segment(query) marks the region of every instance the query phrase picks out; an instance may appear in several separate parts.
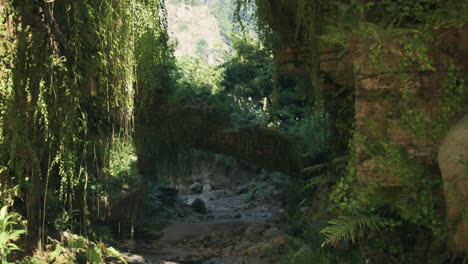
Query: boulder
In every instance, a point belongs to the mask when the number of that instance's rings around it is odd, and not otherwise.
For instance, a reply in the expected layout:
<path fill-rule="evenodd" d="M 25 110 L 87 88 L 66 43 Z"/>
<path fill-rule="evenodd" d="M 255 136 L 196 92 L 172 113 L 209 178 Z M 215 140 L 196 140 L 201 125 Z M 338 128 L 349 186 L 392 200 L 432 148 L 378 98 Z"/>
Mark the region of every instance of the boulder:
<path fill-rule="evenodd" d="M 191 194 L 198 194 L 202 193 L 203 189 L 203 186 L 198 182 L 196 182 L 190 186 L 190 190 Z"/>
<path fill-rule="evenodd" d="M 206 205 L 203 199 L 197 198 L 192 202 L 191 207 L 193 211 L 202 214 L 207 214 L 208 212 L 207 207 L 206 209 Z"/>
<path fill-rule="evenodd" d="M 202 193 L 204 193 L 209 192 L 213 190 L 213 188 L 210 184 L 206 184 L 203 186 Z"/>
<path fill-rule="evenodd" d="M 447 216 L 447 220 L 454 231 L 451 243 L 455 250 L 468 252 L 468 113 L 451 129 L 442 142 L 439 148 L 438 157 L 438 162 L 442 175 L 444 186 L 444 191 L 446 200 Z"/>

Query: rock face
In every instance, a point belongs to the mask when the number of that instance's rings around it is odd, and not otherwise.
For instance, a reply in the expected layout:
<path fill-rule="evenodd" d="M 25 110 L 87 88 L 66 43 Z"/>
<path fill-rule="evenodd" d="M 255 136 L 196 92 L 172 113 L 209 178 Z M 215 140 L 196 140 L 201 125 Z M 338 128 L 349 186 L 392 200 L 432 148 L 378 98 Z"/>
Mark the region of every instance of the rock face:
<path fill-rule="evenodd" d="M 436 155 L 441 138 L 434 140 L 428 136 L 415 136 L 411 129 L 402 127 L 400 116 L 407 115 L 410 119 L 408 124 L 418 126 L 417 119 L 420 115 L 430 127 L 437 125 L 437 120 L 441 115 L 443 110 L 439 99 L 444 96 L 445 87 L 443 83 L 452 64 L 463 66 L 458 72 L 462 78 L 468 78 L 468 27 L 459 29 L 453 28 L 434 30 L 429 52 L 435 71 L 429 71 L 419 66 L 413 66 L 402 70 L 398 68 L 403 58 L 400 53 L 404 49 L 397 41 L 389 41 L 384 44 L 384 49 L 393 51 L 382 56 L 382 65 L 377 66 L 372 62 L 370 53 L 367 44 L 360 43 L 353 61 L 356 98 L 355 106 L 356 132 L 367 141 L 357 146 L 357 150 L 360 164 L 358 168 L 358 180 L 363 183 L 375 182 L 389 186 L 400 184 L 398 177 L 381 177 L 376 171 L 380 162 L 385 161 L 385 157 L 379 157 L 371 154 L 366 150 L 372 142 L 377 142 L 383 138 L 388 138 L 391 144 L 405 148 L 408 152 L 409 158 L 427 165 L 435 165 L 437 161 Z M 406 96 L 410 98 L 411 109 L 416 111 L 420 114 L 412 116 L 404 106 Z M 396 169 L 383 167 L 383 169 Z"/>
<path fill-rule="evenodd" d="M 444 189 L 446 202 L 448 222 L 455 227 L 454 237 L 452 242 L 456 250 L 461 251 L 468 251 L 468 113 L 452 128 L 443 141 L 440 146 L 438 156 L 438 160 L 444 182 Z"/>
<path fill-rule="evenodd" d="M 356 144 L 356 151 L 358 155 L 357 175 L 359 183 L 364 184 L 377 183 L 381 186 L 400 186 L 404 183 L 398 173 L 406 166 L 398 166 L 388 162 L 386 152 L 376 148 L 373 143 L 384 142 L 386 146 L 401 148 L 408 155 L 403 158 L 422 166 L 432 167 L 438 163 L 443 175 L 449 224 L 454 227 L 453 246 L 460 251 L 467 251 L 468 247 L 468 167 L 458 162 L 461 160 L 468 161 L 468 117 L 466 116 L 452 129 L 444 140 L 438 133 L 426 135 L 430 129 L 438 125 L 444 110 L 440 99 L 446 97 L 447 87 L 446 80 L 451 71 L 466 80 L 468 76 L 468 27 L 459 28 L 441 28 L 433 31 L 428 54 L 434 68 L 430 70 L 425 69 L 422 64 L 415 63 L 401 68 L 405 48 L 397 41 L 391 40 L 382 42 L 382 49 L 390 52 L 382 55 L 378 65 L 372 61 L 372 54 L 367 43 L 355 43 L 353 57 L 345 56 L 340 58 L 334 50 L 321 56 L 321 69 L 337 87 L 351 85 L 355 90 L 355 113 L 356 131 L 359 140 Z M 466 106 L 463 113 L 451 113 L 450 122 L 466 113 Z M 418 112 L 414 115 L 408 114 L 408 110 Z M 338 70 L 352 68 L 351 72 Z M 460 67 L 453 71 L 453 64 Z"/>
<path fill-rule="evenodd" d="M 205 202 L 202 199 L 198 198 L 196 199 L 195 199 L 191 205 L 192 210 L 195 212 L 203 214 L 207 214 L 208 212 Z"/>

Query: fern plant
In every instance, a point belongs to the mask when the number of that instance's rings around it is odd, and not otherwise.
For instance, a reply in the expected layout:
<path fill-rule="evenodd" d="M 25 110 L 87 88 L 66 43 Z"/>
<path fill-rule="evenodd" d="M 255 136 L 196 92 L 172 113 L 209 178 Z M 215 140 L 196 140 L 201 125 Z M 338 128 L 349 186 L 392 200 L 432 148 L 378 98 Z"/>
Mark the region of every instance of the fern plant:
<path fill-rule="evenodd" d="M 318 264 L 316 263 L 325 264 L 331 264 L 340 263 L 340 258 L 330 253 L 322 251 L 323 250 L 313 250 L 309 248 L 302 248 L 302 249 L 295 253 L 294 257 L 293 258 L 293 264 Z"/>
<path fill-rule="evenodd" d="M 10 253 L 14 251 L 20 250 L 20 248 L 13 242 L 19 238 L 22 234 L 26 233 L 26 228 L 18 221 L 22 218 L 18 213 L 8 212 L 8 206 L 5 206 L 0 209 L 0 260 L 2 264 L 7 264 L 9 263 L 7 259 Z"/>
<path fill-rule="evenodd" d="M 340 216 L 337 218 L 329 221 L 329 226 L 323 229 L 320 233 L 324 235 L 326 241 L 321 245 L 323 246 L 327 244 L 332 245 L 337 245 L 341 240 L 351 241 L 354 243 L 357 239 L 362 238 L 369 232 L 377 232 L 387 227 L 394 226 L 395 224 L 394 222 L 388 219 L 382 217 L 378 215 L 364 215 L 360 215 L 344 216 Z"/>

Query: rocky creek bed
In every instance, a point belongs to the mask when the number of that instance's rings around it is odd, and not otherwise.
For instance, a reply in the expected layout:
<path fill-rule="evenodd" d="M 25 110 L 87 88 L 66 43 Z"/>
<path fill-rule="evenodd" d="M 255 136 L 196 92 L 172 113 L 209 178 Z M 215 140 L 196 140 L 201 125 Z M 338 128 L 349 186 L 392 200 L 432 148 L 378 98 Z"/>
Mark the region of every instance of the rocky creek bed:
<path fill-rule="evenodd" d="M 140 238 L 122 244 L 120 248 L 129 252 L 124 255 L 128 263 L 146 263 L 187 264 L 191 263 L 210 264 L 245 264 L 265 264 L 277 262 L 276 255 L 285 249 L 287 238 L 284 234 L 283 212 L 280 198 L 282 194 L 281 184 L 265 178 L 259 178 L 244 186 L 238 186 L 230 190 L 211 190 L 214 188 L 206 188 L 200 193 L 180 196 L 171 208 L 173 214 L 165 217 L 166 223 L 163 228 L 146 229 Z"/>

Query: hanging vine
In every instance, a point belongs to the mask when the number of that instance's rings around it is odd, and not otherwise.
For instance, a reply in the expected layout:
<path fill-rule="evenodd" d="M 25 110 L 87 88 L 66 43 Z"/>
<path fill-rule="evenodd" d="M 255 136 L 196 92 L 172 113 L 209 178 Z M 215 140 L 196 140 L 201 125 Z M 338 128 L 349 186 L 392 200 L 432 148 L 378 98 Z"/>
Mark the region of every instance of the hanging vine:
<path fill-rule="evenodd" d="M 80 209 L 84 233 L 89 222 L 89 212 L 95 203 L 89 200 L 91 194 L 88 190 L 91 184 L 96 184 L 105 177 L 102 169 L 108 166 L 109 154 L 115 138 L 132 135 L 133 126 L 134 98 L 134 82 L 137 78 L 140 84 L 153 82 L 148 72 L 143 76 L 141 66 L 157 67 L 162 61 L 140 62 L 145 58 L 138 52 L 143 34 L 142 30 L 149 30 L 156 35 L 164 31 L 159 20 L 159 11 L 164 7 L 159 1 L 121 0 L 81 1 L 56 1 L 6 0 L 0 2 L 0 62 L 0 188 L 0 195 L 4 195 L 9 188 L 19 185 L 25 194 L 26 213 L 32 237 L 42 239 L 45 235 L 45 218 L 46 213 L 57 214 L 46 210 L 47 197 L 57 192 L 65 210 Z M 159 42 L 153 43 L 159 52 L 165 52 L 165 39 L 161 37 Z M 141 84 L 139 92 L 144 93 L 151 89 Z"/>
<path fill-rule="evenodd" d="M 321 50 L 320 39 L 322 32 L 322 17 L 329 3 L 325 1 L 315 0 L 311 1 L 301 0 L 288 1 L 284 0 L 267 1 L 259 0 L 236 0 L 236 12 L 237 22 L 242 24 L 243 18 L 249 14 L 249 9 L 255 6 L 254 18 L 257 22 L 257 30 L 261 37 L 265 46 L 272 47 L 274 55 L 279 63 L 291 63 L 300 68 L 303 67 L 305 71 L 310 77 L 310 82 L 302 92 L 304 96 L 310 104 L 308 108 L 310 114 L 316 122 L 317 127 L 326 127 L 328 111 L 327 107 L 325 103 L 322 77 L 320 73 L 320 54 Z M 325 131 L 323 140 L 327 141 L 324 136 L 331 131 Z"/>

